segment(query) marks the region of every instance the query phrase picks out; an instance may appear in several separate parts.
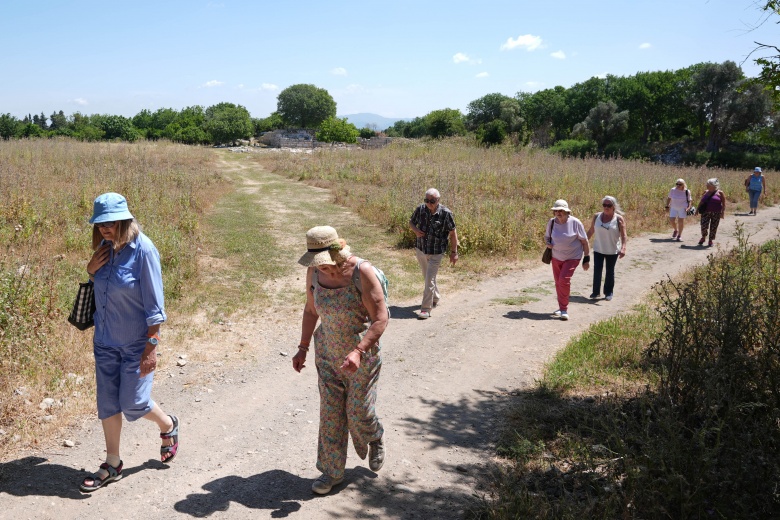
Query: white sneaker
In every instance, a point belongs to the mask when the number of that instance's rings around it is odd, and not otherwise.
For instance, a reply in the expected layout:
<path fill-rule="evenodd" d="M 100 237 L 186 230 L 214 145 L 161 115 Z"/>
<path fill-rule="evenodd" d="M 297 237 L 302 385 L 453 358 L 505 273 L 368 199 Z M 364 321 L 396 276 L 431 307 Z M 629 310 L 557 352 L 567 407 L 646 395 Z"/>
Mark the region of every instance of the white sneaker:
<path fill-rule="evenodd" d="M 431 317 L 430 311 L 420 311 L 418 315 L 418 319 L 425 320 L 423 319 L 427 319 Z"/>
<path fill-rule="evenodd" d="M 567 311 L 561 311 L 560 314 L 560 319 L 564 321 L 568 320 L 569 318 Z"/>
<path fill-rule="evenodd" d="M 312 491 L 317 494 L 323 495 L 329 493 L 333 487 L 343 482 L 344 478 L 334 479 L 323 473 L 320 477 L 316 479 L 312 485 Z"/>
<path fill-rule="evenodd" d="M 553 312 L 552 315 L 558 318 L 560 318 L 562 313 L 560 310 L 557 310 Z"/>

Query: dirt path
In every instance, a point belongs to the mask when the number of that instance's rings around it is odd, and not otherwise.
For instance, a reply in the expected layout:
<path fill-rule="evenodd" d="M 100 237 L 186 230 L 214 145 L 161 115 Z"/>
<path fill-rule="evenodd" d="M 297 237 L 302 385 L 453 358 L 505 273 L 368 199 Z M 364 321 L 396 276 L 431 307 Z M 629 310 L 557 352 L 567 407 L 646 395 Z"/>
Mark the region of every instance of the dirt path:
<path fill-rule="evenodd" d="M 667 235 L 650 234 L 630 240 L 626 258 L 618 263 L 615 300 L 589 301 L 591 274 L 579 269 L 574 277 L 570 321 L 561 323 L 548 314 L 557 307 L 549 267 L 543 265 L 487 280 L 470 289 L 447 292 L 430 321 L 415 320 L 416 302 L 390 302 L 393 318 L 383 341 L 384 365 L 377 408 L 386 429 L 387 458 L 384 468 L 376 475 L 350 449 L 345 482 L 324 498 L 312 495 L 309 486 L 318 473 L 315 468 L 318 410 L 317 376 L 313 366 L 296 375 L 290 361 L 299 336 L 299 309 L 291 305 L 214 328 L 200 341 L 202 346 L 220 345 L 245 362 L 224 364 L 213 359 L 158 373 L 154 394 L 165 410 L 182 418 L 181 456 L 168 468 L 156 461 L 159 440 L 148 422 L 128 424 L 123 435 L 124 480 L 85 496 L 76 489 L 86 469 L 92 470 L 101 462 L 102 434 L 98 420 L 89 420 L 73 435 L 78 441 L 74 448 L 57 447 L 26 454 L 3 466 L 0 476 L 0 518 L 113 518 L 283 518 L 320 519 L 347 518 L 459 519 L 492 455 L 497 413 L 509 392 L 531 385 L 546 360 L 575 334 L 595 322 L 627 310 L 640 301 L 655 282 L 705 260 L 711 249 L 696 247 L 696 228 L 689 224 L 685 243 L 672 242 Z M 755 242 L 777 237 L 780 210 L 773 208 L 751 217 L 730 214 L 721 225 L 718 246 L 732 246 L 734 222 L 743 222 Z M 494 299 L 518 296 L 524 289 L 540 299 L 518 307 L 495 303 Z"/>

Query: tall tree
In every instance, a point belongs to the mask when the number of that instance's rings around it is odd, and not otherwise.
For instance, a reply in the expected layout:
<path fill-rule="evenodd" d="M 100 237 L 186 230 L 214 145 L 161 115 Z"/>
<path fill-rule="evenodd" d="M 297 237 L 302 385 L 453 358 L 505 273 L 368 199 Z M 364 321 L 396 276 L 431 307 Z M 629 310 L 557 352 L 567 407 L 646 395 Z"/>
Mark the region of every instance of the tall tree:
<path fill-rule="evenodd" d="M 18 119 L 9 113 L 4 114 L 0 114 L 0 137 L 4 140 L 8 140 L 16 135 L 20 123 Z"/>
<path fill-rule="evenodd" d="M 596 106 L 590 110 L 588 115 L 585 120 L 574 126 L 572 133 L 572 137 L 585 137 L 591 139 L 596 142 L 600 152 L 603 151 L 605 146 L 619 137 L 627 130 L 628 126 L 629 112 L 626 110 L 619 112 L 617 106 L 613 101 L 607 102 L 598 102 Z"/>
<path fill-rule="evenodd" d="M 424 119 L 428 135 L 435 138 L 459 135 L 465 135 L 466 131 L 461 110 L 447 108 L 433 111 L 426 115 Z"/>
<path fill-rule="evenodd" d="M 336 103 L 327 91 L 310 84 L 297 84 L 284 89 L 277 98 L 277 112 L 288 126 L 303 128 L 318 128 L 321 123 L 328 118 L 336 116 Z"/>
<path fill-rule="evenodd" d="M 53 112 L 49 117 L 51 121 L 50 128 L 51 130 L 60 131 L 67 129 L 68 125 L 67 118 L 62 110 L 58 112 Z"/>
<path fill-rule="evenodd" d="M 253 126 L 250 115 L 246 108 L 240 105 L 236 105 L 231 103 L 224 102 L 207 108 L 204 115 L 204 129 L 211 137 L 213 142 L 218 143 L 232 143 L 239 139 L 247 139 L 252 136 Z"/>

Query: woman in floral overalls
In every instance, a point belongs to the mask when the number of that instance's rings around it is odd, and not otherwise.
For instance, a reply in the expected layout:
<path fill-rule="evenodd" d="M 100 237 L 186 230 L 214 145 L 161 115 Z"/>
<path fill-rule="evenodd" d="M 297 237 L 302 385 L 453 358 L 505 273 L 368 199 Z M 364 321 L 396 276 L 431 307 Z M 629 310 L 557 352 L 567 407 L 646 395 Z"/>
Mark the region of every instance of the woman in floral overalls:
<path fill-rule="evenodd" d="M 369 454 L 369 468 L 377 472 L 384 463 L 383 428 L 374 410 L 381 364 L 379 340 L 387 325 L 389 317 L 382 287 L 370 264 L 352 255 L 345 241 L 339 238 L 336 230 L 328 226 L 318 226 L 307 231 L 307 252 L 298 262 L 307 267 L 306 300 L 302 322 L 302 334 L 297 354 L 293 358 L 293 368 L 299 373 L 304 367 L 312 336 L 314 340 L 320 399 L 320 415 L 317 468 L 323 473 L 312 485 L 312 492 L 326 494 L 344 479 L 349 434 L 357 453 L 362 460 Z M 319 319 L 322 323 L 314 330 Z"/>

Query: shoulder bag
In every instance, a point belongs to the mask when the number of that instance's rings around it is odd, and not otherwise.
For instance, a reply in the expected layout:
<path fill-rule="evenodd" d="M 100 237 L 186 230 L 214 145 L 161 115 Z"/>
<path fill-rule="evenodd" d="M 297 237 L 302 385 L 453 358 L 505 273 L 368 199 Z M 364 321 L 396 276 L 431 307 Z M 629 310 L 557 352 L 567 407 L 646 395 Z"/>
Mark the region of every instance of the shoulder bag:
<path fill-rule="evenodd" d="M 545 248 L 543 252 L 542 258 L 542 262 L 546 264 L 550 264 L 552 260 L 552 248 L 548 247 L 545 244 Z M 551 226 L 553 219 L 551 219 L 548 224 L 548 228 L 550 237 L 551 237 Z"/>
<path fill-rule="evenodd" d="M 93 283 L 90 281 L 86 283 L 80 283 L 74 303 L 73 308 L 68 318 L 70 323 L 80 330 L 86 330 L 94 325 L 94 315 L 96 308 Z"/>

